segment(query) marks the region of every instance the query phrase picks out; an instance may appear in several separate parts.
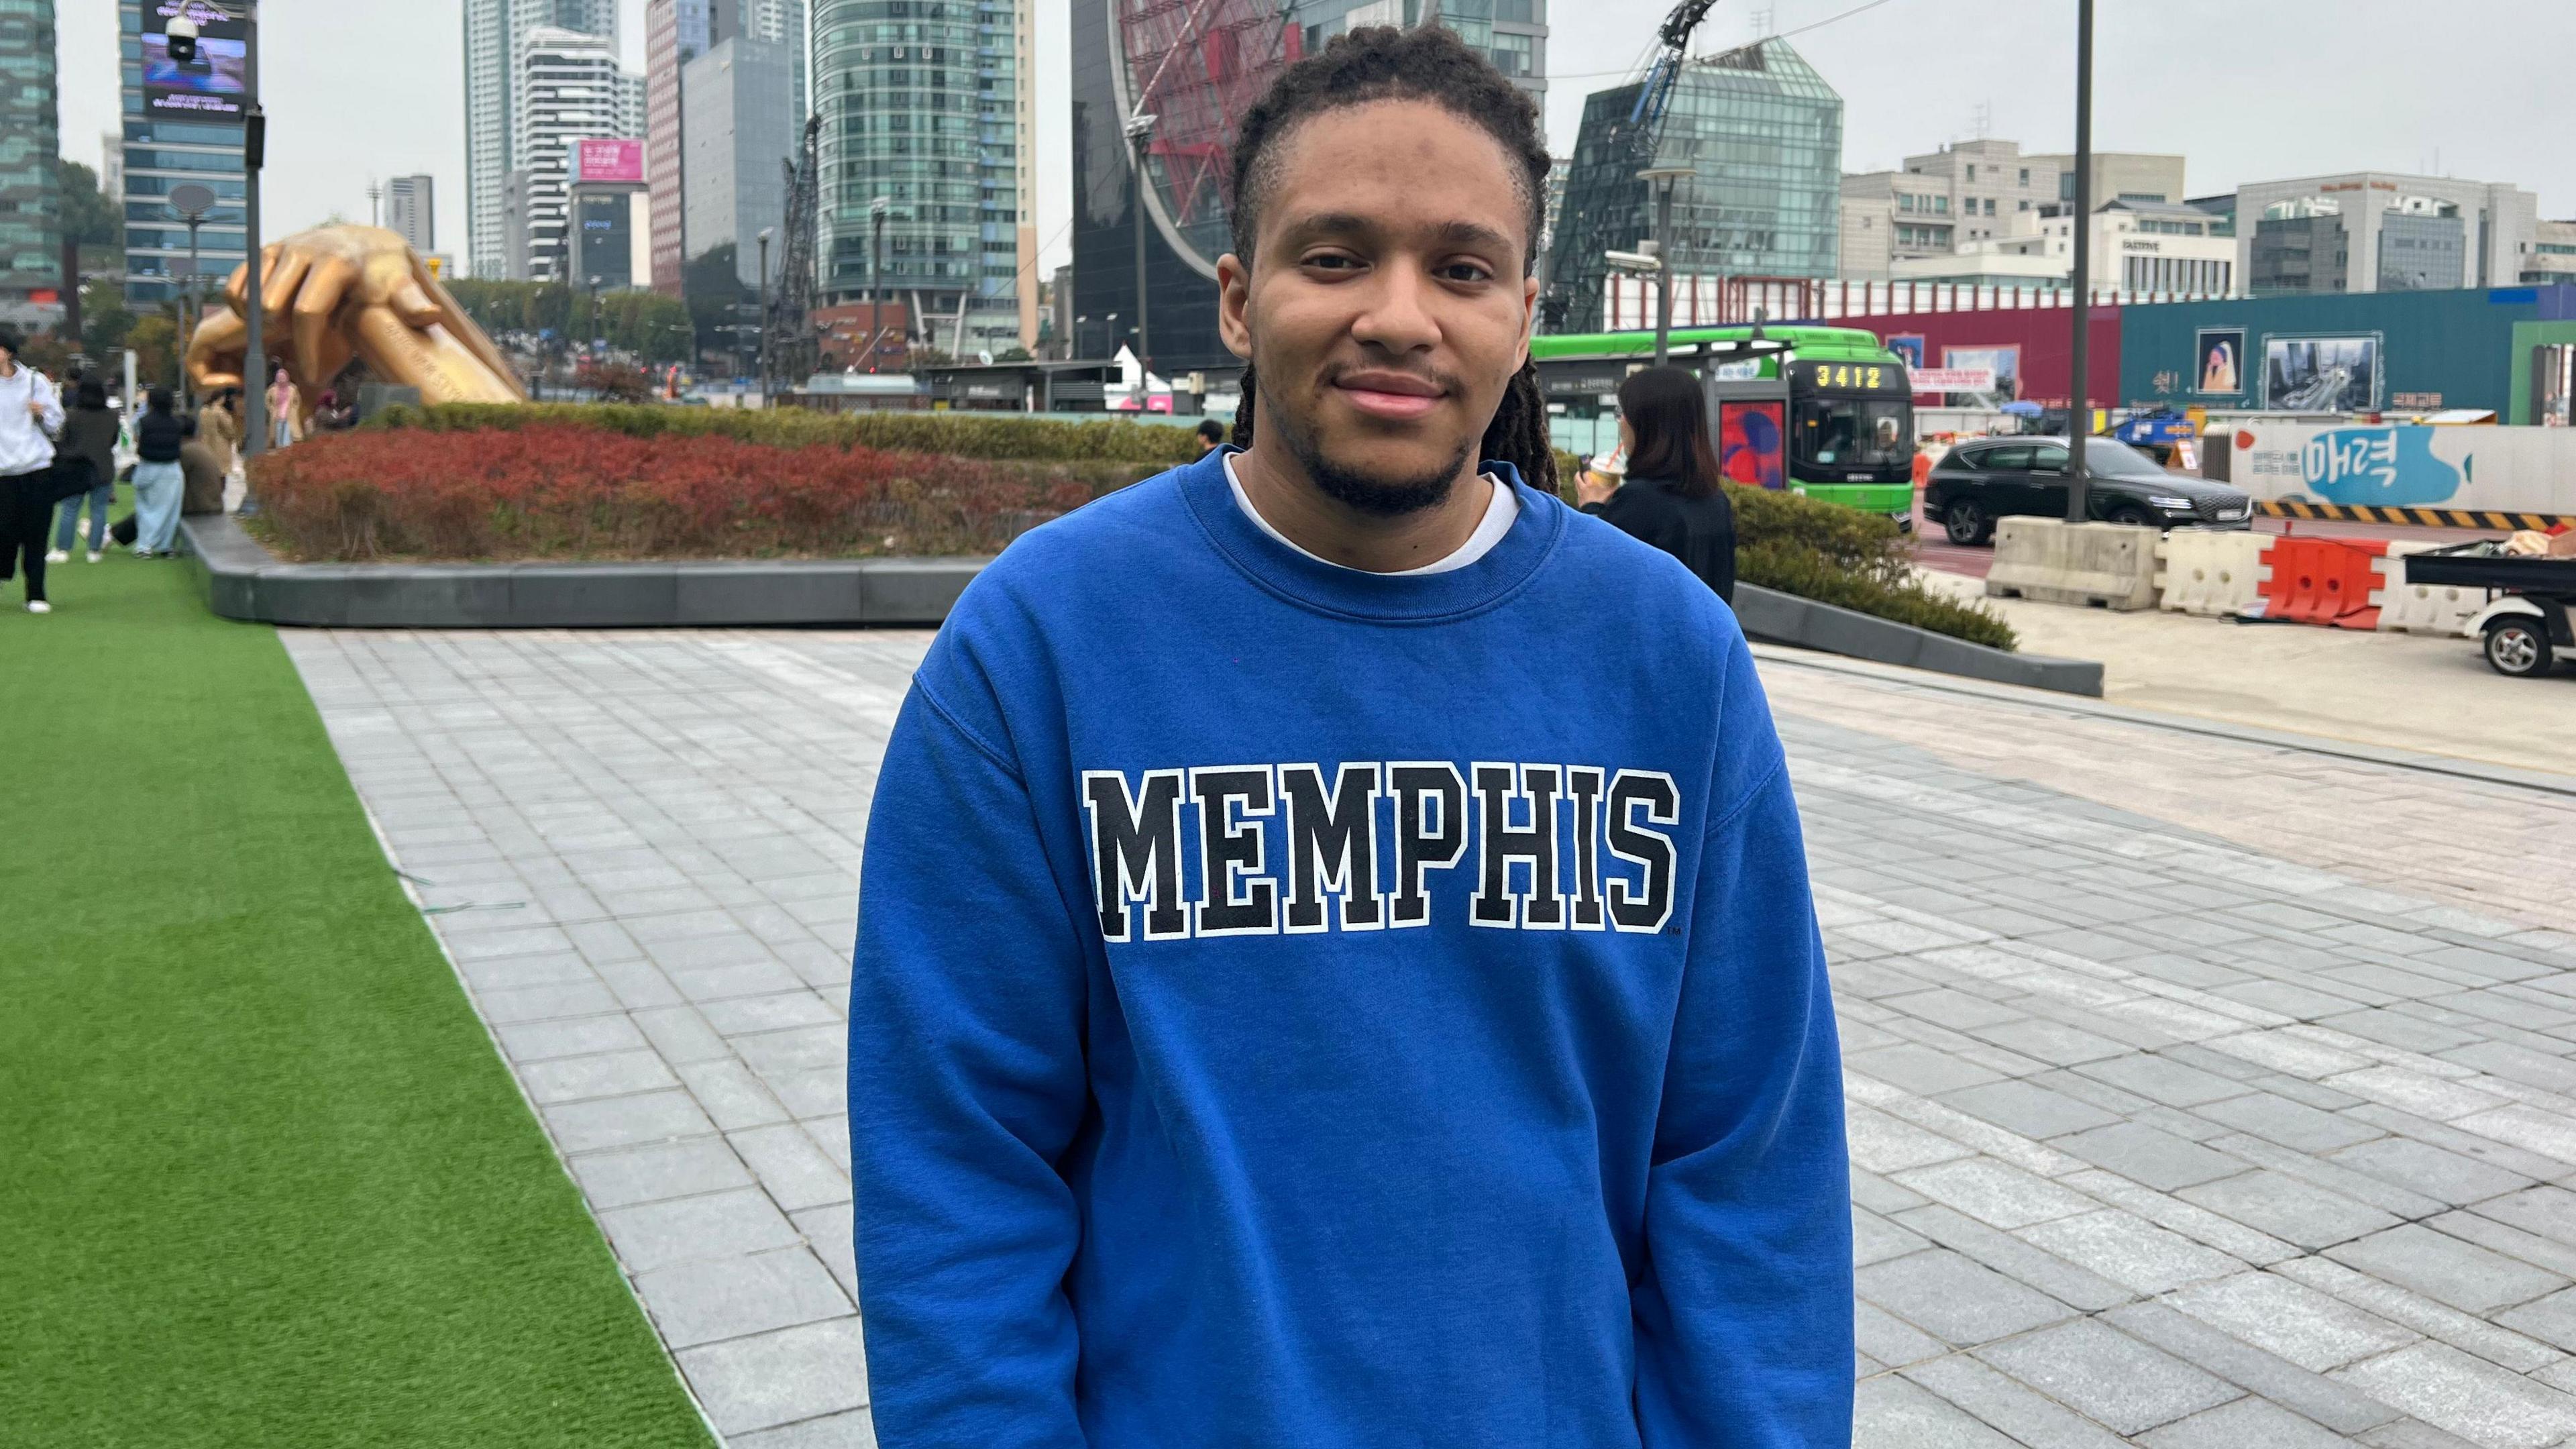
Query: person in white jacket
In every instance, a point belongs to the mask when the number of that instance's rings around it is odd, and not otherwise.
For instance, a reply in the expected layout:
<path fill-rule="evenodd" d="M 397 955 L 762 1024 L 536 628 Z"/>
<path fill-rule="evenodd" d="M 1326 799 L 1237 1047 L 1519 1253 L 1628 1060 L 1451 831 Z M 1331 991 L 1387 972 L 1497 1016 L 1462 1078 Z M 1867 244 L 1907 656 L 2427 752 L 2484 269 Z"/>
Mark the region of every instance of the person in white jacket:
<path fill-rule="evenodd" d="M 20 360 L 23 338 L 13 329 L 0 325 L 0 584 L 13 577 L 21 554 L 26 567 L 26 609 L 37 615 L 51 612 L 46 597 L 46 535 L 54 507 L 48 480 L 55 457 L 55 439 L 65 418 L 59 393 L 50 379 Z"/>

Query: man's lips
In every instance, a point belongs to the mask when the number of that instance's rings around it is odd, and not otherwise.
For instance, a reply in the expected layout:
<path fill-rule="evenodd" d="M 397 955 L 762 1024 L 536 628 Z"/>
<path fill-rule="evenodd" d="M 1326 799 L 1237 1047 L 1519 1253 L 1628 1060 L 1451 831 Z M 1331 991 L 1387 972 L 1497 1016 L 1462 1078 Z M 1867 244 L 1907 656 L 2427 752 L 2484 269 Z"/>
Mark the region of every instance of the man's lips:
<path fill-rule="evenodd" d="M 1334 379 L 1331 385 L 1362 413 L 1392 420 L 1420 419 L 1438 405 L 1446 390 L 1433 381 L 1408 373 L 1379 370 L 1350 372 Z"/>

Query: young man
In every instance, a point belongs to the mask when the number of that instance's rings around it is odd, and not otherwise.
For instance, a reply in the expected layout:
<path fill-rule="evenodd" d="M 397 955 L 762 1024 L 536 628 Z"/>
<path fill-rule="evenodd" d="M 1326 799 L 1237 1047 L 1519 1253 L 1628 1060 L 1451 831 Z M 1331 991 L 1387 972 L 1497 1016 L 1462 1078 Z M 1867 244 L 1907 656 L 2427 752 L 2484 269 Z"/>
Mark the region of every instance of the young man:
<path fill-rule="evenodd" d="M 1852 1368 L 1848 1200 L 1836 1041 L 1792 798 L 1753 666 L 1726 606 L 1673 560 L 1561 505 L 1527 346 L 1546 159 L 1530 102 L 1448 31 L 1360 29 L 1287 71 L 1241 127 L 1232 252 L 1219 265 L 1226 340 L 1252 364 L 1233 450 L 1126 490 L 1020 539 L 966 594 L 924 662 L 887 752 L 872 815 L 850 1008 L 850 1107 L 862 1299 L 877 1434 L 892 1447 L 1825 1446 L 1848 1442 Z"/>
<path fill-rule="evenodd" d="M 1213 418 L 1201 420 L 1195 431 L 1198 456 L 1203 458 L 1211 452 L 1223 447 L 1226 441 L 1226 430 L 1224 424 Z"/>
<path fill-rule="evenodd" d="M 61 396 L 48 377 L 21 361 L 22 336 L 13 329 L 0 325 L 0 583 L 14 576 L 23 555 L 27 612 L 48 614 L 46 538 L 55 500 L 49 486 L 56 450 L 54 439 L 64 424 Z"/>

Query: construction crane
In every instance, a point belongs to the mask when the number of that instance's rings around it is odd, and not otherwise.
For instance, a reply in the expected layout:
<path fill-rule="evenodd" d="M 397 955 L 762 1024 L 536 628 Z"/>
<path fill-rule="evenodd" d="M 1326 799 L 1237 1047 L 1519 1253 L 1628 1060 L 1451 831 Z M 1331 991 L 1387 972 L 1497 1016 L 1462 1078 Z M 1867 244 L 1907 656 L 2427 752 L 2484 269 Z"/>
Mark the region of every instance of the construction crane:
<path fill-rule="evenodd" d="M 1642 76 L 1629 116 L 1604 138 L 1602 175 L 1615 185 L 1635 179 L 1637 173 L 1654 165 L 1669 101 L 1687 60 L 1690 40 L 1718 0 L 1682 0 L 1665 17 L 1658 30 L 1656 51 Z M 1576 318 L 1598 309 L 1597 297 L 1589 308 L 1580 305 L 1560 278 L 1583 271 L 1564 265 L 1575 254 L 1570 248 L 1601 249 L 1587 226 L 1566 226 L 1561 219 L 1547 261 L 1541 320 L 1548 331 L 1561 330 L 1574 321 L 1579 330 L 1591 324 Z M 1577 215 L 1574 196 L 1567 195 L 1564 215 Z"/>

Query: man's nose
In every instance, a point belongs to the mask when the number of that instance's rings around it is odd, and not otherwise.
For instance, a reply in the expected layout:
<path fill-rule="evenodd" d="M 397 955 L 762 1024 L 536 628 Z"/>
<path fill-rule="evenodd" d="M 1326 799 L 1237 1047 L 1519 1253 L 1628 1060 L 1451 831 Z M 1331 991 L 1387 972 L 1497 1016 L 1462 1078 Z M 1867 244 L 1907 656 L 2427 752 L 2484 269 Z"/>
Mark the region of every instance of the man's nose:
<path fill-rule="evenodd" d="M 1380 266 L 1372 279 L 1366 304 L 1351 326 L 1352 335 L 1358 340 L 1398 354 L 1429 350 L 1439 342 L 1441 331 L 1433 309 L 1432 282 L 1419 267 L 1406 261 Z"/>

